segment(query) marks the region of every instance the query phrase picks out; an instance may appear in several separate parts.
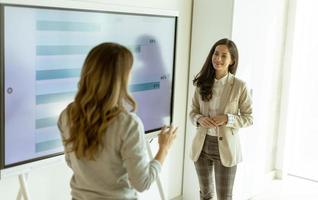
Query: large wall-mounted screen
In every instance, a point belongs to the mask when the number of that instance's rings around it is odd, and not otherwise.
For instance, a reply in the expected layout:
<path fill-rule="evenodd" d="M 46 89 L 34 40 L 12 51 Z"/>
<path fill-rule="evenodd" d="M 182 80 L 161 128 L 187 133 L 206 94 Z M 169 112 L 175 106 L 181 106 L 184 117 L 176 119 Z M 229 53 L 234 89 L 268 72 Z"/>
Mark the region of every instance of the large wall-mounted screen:
<path fill-rule="evenodd" d="M 73 100 L 77 90 L 77 85 L 83 62 L 89 50 L 96 45 L 102 42 L 115 42 L 127 46 L 134 54 L 134 63 L 129 87 L 130 91 L 138 103 L 137 113 L 143 121 L 147 133 L 160 129 L 162 125 L 172 123 L 173 81 L 176 26 L 177 16 L 163 16 L 94 11 L 15 6 L 9 5 L 1 5 L 1 25 L 0 29 L 1 43 L 1 168 L 13 166 L 61 154 L 63 150 L 60 135 L 56 125 L 59 113 Z"/>

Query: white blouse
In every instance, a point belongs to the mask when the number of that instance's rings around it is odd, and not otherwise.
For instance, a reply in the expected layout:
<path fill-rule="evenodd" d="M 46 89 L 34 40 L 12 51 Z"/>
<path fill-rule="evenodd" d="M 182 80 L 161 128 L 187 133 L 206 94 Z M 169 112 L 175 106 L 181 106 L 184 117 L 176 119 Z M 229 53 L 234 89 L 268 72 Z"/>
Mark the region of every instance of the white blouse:
<path fill-rule="evenodd" d="M 218 80 L 216 79 L 215 78 L 213 87 L 212 91 L 213 93 L 212 95 L 212 99 L 210 100 L 209 109 L 208 114 L 209 112 L 209 117 L 213 117 L 217 115 L 219 112 L 218 110 L 220 106 L 220 99 L 223 93 L 224 86 L 226 83 L 228 79 L 228 73 L 227 75 Z M 216 128 L 210 128 L 207 133 L 209 135 L 213 136 L 217 136 Z"/>

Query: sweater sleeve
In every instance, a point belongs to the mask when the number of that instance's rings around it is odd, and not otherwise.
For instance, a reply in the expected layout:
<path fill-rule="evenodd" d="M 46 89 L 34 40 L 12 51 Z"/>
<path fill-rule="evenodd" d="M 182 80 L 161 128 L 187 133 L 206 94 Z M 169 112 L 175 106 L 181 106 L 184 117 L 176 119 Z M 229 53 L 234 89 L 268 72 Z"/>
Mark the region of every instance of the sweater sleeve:
<path fill-rule="evenodd" d="M 60 114 L 57 125 L 59 130 L 61 134 L 61 139 L 64 140 L 65 136 L 64 130 L 65 128 L 65 122 L 66 118 L 65 120 L 66 111 L 65 110 Z M 65 146 L 66 145 L 62 145 L 64 146 L 64 154 L 66 163 L 70 168 L 71 166 L 71 162 L 69 156 L 69 154 Z"/>
<path fill-rule="evenodd" d="M 128 177 L 131 184 L 137 191 L 141 192 L 145 190 L 149 189 L 152 183 L 158 176 L 161 170 L 161 164 L 157 160 L 153 160 L 149 162 L 148 156 L 146 150 L 146 143 L 144 133 L 144 129 L 141 121 L 136 117 L 132 121 L 127 128 L 127 131 L 122 138 L 121 154 L 123 161 L 128 173 Z"/>

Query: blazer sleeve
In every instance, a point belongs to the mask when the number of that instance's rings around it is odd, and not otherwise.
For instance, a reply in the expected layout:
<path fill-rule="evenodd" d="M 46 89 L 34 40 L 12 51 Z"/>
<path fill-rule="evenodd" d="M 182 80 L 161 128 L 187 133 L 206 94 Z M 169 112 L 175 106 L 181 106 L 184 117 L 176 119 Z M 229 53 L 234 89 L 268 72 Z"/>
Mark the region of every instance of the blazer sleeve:
<path fill-rule="evenodd" d="M 252 99 L 247 87 L 245 83 L 243 83 L 242 91 L 240 94 L 239 100 L 238 103 L 239 113 L 237 114 L 231 114 L 233 117 L 232 122 L 227 124 L 226 127 L 234 128 L 235 129 L 240 128 L 247 127 L 253 124 L 253 120 L 252 111 L 253 111 L 252 106 Z"/>
<path fill-rule="evenodd" d="M 193 125 L 197 126 L 199 125 L 198 123 L 198 119 L 203 116 L 200 112 L 200 100 L 201 96 L 200 98 L 199 88 L 197 86 L 194 94 L 194 95 L 192 99 L 192 104 L 191 109 L 189 114 L 191 121 L 193 124 Z"/>

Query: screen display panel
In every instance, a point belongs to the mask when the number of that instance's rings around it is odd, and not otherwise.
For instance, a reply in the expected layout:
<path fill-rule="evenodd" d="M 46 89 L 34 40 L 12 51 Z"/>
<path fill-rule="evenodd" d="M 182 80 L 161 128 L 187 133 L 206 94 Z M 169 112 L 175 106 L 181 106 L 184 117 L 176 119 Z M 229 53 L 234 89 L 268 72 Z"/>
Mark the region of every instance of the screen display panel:
<path fill-rule="evenodd" d="M 175 46 L 176 17 L 105 12 L 87 11 L 14 6 L 6 5 L 1 7 L 2 24 L 1 31 L 2 51 L 1 62 L 3 118 L 2 129 L 2 145 L 3 167 L 12 166 L 61 154 L 63 150 L 60 134 L 56 125 L 59 113 L 73 100 L 76 93 L 80 74 L 84 59 L 91 48 L 102 42 L 116 42 L 128 47 L 134 55 L 134 62 L 130 80 L 129 89 L 138 104 L 137 113 L 143 121 L 146 133 L 160 129 L 163 124 L 169 124 L 172 120 L 173 81 Z"/>

